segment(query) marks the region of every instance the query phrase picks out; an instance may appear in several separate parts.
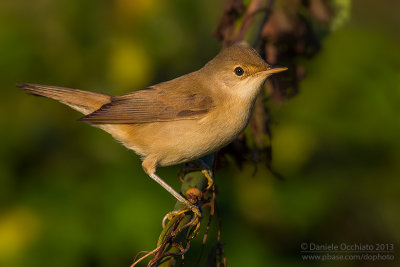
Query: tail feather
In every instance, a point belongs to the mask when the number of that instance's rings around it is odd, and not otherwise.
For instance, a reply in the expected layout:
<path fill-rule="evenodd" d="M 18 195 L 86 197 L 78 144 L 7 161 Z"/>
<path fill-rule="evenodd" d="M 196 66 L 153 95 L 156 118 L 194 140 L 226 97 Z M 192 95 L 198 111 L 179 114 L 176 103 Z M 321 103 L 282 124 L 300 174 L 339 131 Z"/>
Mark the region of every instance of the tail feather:
<path fill-rule="evenodd" d="M 67 105 L 80 112 L 86 115 L 93 112 L 111 101 L 111 96 L 105 94 L 74 89 L 66 88 L 62 87 L 42 85 L 25 83 L 18 84 L 16 85 L 20 88 L 31 94 L 51 98 L 57 100 L 62 103 Z"/>

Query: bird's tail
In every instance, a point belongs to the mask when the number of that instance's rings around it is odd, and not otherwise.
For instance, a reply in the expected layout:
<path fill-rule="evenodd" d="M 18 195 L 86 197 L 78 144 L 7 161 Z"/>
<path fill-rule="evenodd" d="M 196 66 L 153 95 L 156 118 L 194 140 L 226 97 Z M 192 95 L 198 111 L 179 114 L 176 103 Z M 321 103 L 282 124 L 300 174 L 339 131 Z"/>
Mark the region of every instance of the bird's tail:
<path fill-rule="evenodd" d="M 111 101 L 111 96 L 105 94 L 74 89 L 52 86 L 33 84 L 25 83 L 21 83 L 16 86 L 26 91 L 31 94 L 41 96 L 48 97 L 57 100 L 62 103 L 67 105 L 80 112 L 86 115 L 93 112 L 98 109 L 103 105 Z"/>

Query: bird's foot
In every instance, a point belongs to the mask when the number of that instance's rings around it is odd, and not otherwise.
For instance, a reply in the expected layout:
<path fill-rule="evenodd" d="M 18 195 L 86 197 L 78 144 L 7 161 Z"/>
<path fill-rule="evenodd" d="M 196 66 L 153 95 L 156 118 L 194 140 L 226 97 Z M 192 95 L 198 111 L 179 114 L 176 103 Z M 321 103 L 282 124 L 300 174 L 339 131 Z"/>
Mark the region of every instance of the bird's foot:
<path fill-rule="evenodd" d="M 192 204 L 189 205 L 185 208 L 181 210 L 172 211 L 166 214 L 163 219 L 162 222 L 162 227 L 165 228 L 167 224 L 167 221 L 173 221 L 183 214 L 188 215 L 190 215 L 186 213 L 193 212 L 193 217 L 191 221 L 188 224 L 194 227 L 195 227 L 194 234 L 195 235 L 196 235 L 200 226 L 200 218 L 202 217 L 202 213 L 200 209 L 196 206 Z"/>

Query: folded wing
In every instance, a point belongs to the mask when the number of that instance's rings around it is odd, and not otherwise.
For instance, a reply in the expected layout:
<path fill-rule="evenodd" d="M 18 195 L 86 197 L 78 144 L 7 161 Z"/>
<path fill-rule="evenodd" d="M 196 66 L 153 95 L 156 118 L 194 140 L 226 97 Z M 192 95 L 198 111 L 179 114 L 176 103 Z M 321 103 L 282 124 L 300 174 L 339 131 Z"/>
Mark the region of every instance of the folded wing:
<path fill-rule="evenodd" d="M 99 109 L 81 118 L 80 120 L 95 123 L 103 123 L 108 124 L 119 123 L 141 123 L 180 120 L 187 119 L 199 119 L 215 107 L 214 103 L 211 97 L 197 92 L 186 90 L 168 90 L 155 87 L 150 87 L 120 96 L 112 97 L 110 102 L 104 105 Z"/>

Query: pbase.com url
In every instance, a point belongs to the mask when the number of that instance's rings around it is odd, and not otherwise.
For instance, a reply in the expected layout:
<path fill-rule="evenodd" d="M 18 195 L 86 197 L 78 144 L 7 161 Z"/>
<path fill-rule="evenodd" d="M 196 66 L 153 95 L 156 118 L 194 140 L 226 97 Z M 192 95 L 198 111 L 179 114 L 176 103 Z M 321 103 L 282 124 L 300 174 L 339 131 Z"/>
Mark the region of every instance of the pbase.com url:
<path fill-rule="evenodd" d="M 301 259 L 307 261 L 307 260 L 314 261 L 393 261 L 395 258 L 394 254 L 369 253 L 355 254 L 339 254 L 335 253 L 335 254 L 330 253 L 320 254 L 309 253 L 303 254 L 302 252 Z"/>

